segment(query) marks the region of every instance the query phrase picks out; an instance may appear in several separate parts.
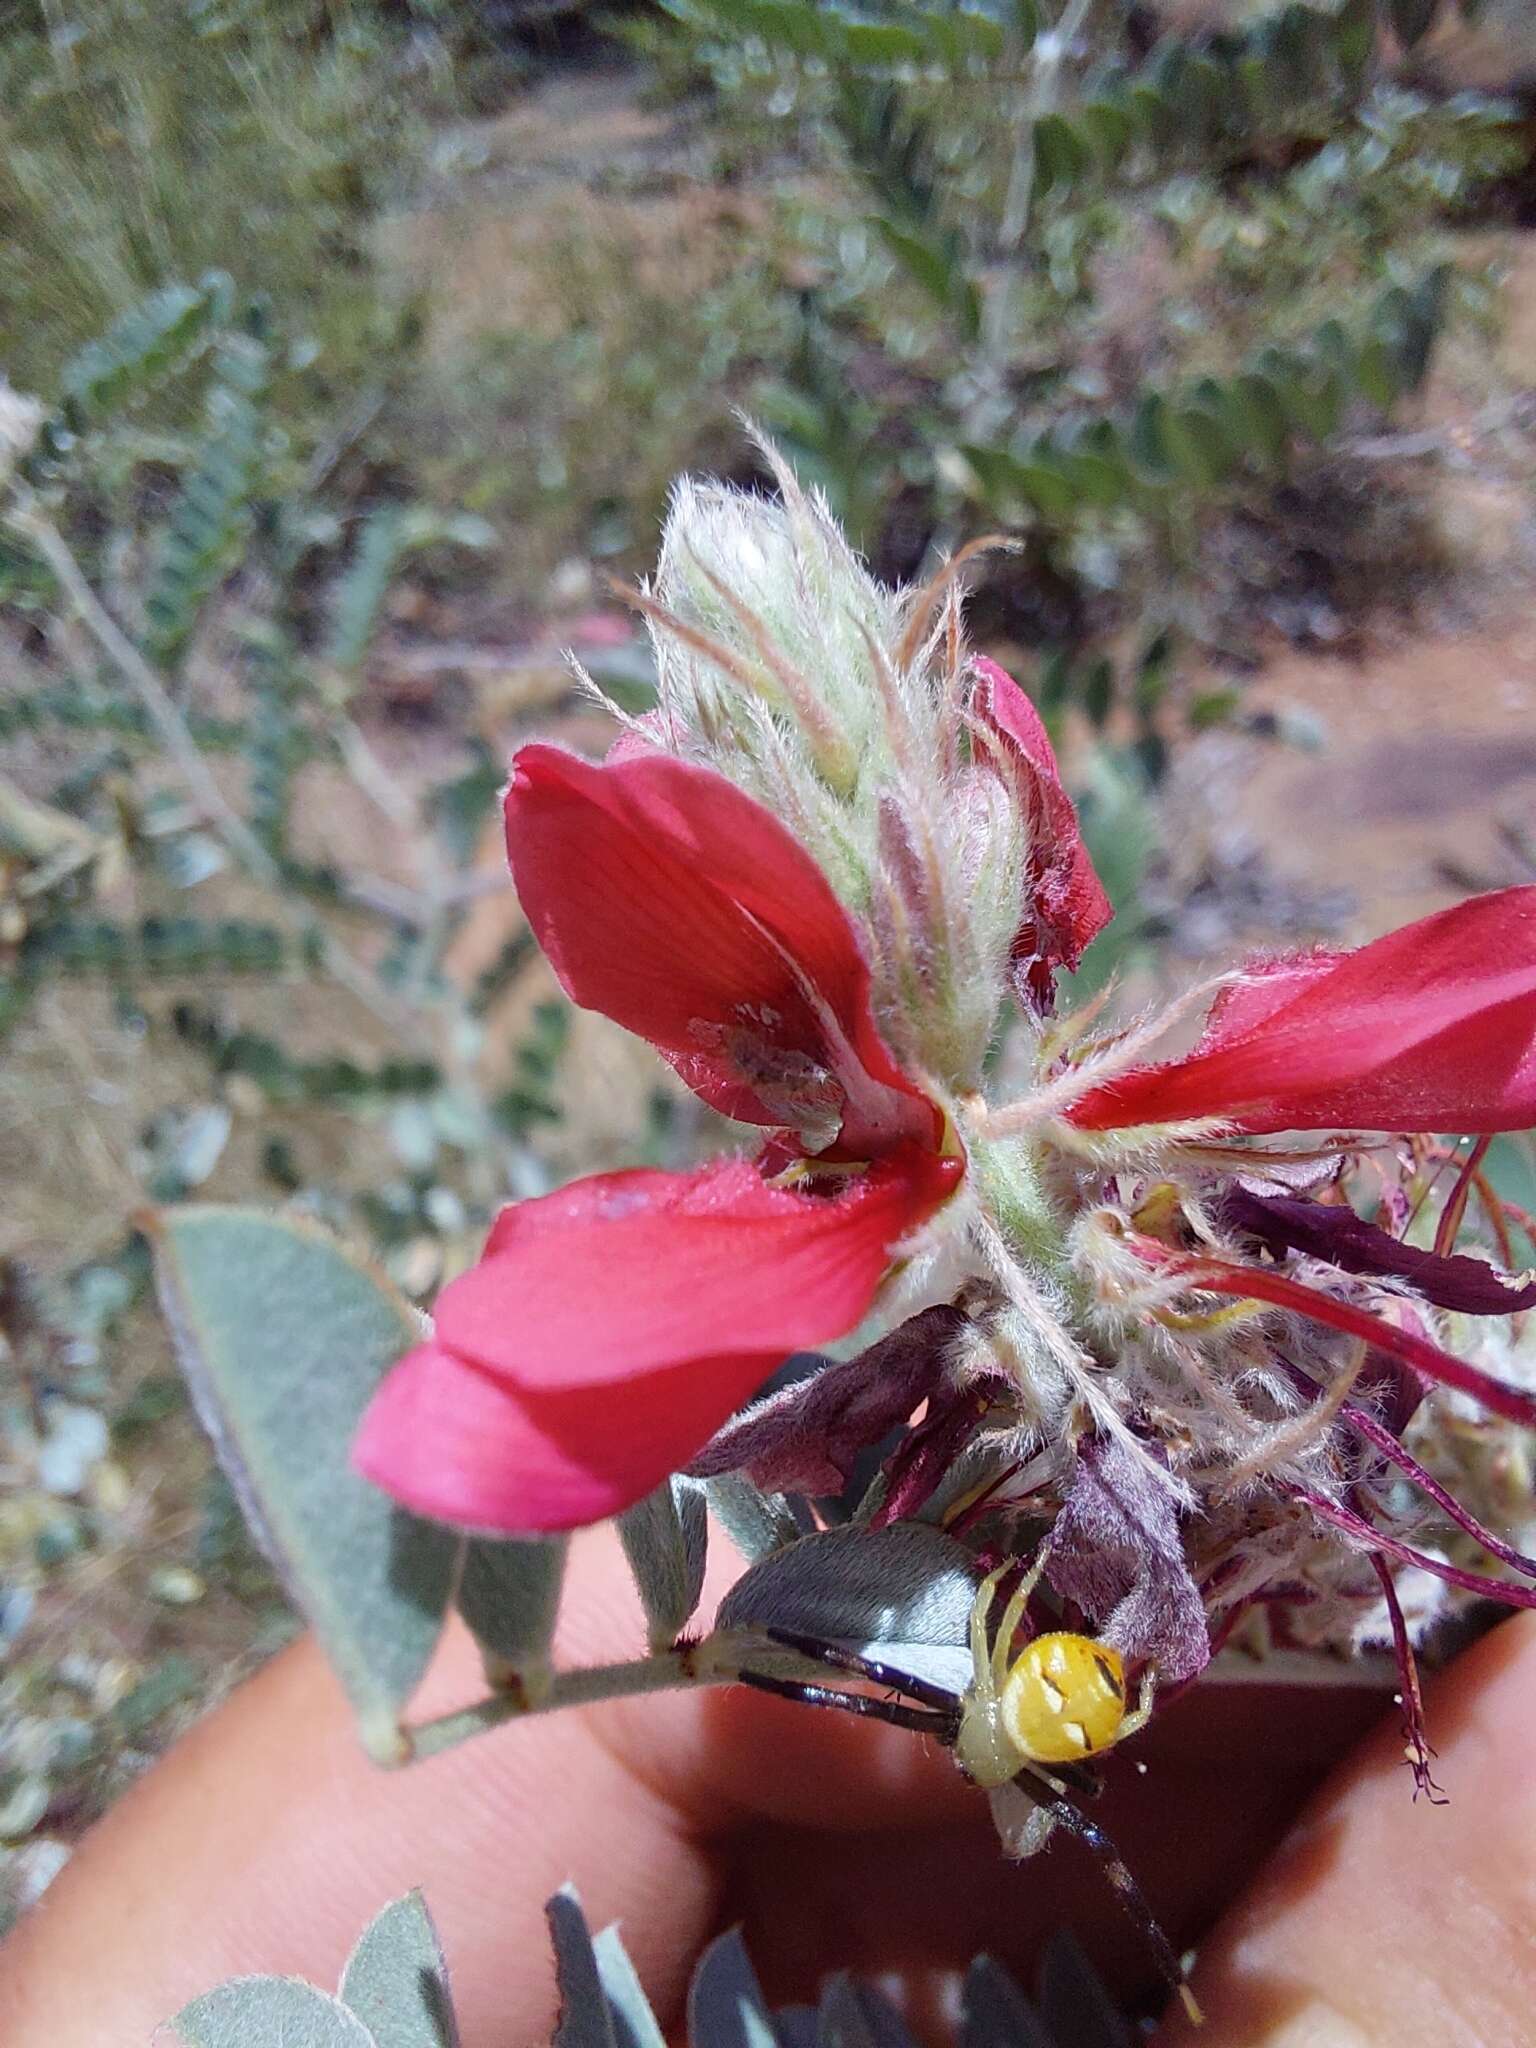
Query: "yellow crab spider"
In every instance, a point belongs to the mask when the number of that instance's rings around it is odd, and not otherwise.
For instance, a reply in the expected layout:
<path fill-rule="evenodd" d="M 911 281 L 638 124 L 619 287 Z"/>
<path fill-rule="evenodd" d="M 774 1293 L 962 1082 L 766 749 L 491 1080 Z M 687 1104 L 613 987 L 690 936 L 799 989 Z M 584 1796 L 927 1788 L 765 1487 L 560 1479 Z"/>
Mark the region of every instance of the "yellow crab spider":
<path fill-rule="evenodd" d="M 989 1620 L 997 1588 L 1009 1565 L 994 1571 L 979 1588 L 969 1621 L 974 1678 L 962 1701 L 954 1742 L 957 1759 L 972 1780 L 989 1791 L 1013 1780 L 1030 1767 L 1078 1765 L 1139 1731 L 1151 1714 L 1153 1681 L 1145 1676 L 1135 1708 L 1128 1708 L 1123 1658 L 1115 1648 L 1080 1633 L 1059 1631 L 1034 1636 L 1017 1658 L 1010 1656 L 1013 1642 L 1044 1568 L 1047 1550 L 1043 1547 L 1008 1603 L 994 1640 L 989 1643 Z"/>
<path fill-rule="evenodd" d="M 1057 1631 L 1035 1636 L 1015 1658 L 1011 1648 L 1044 1568 L 1049 1546 L 1043 1546 L 1008 1602 L 994 1637 L 989 1626 L 997 1589 L 1013 1561 L 993 1572 L 977 1590 L 969 1620 L 972 1682 L 959 1694 L 832 1642 L 770 1625 L 763 1632 L 768 1640 L 814 1661 L 881 1685 L 894 1700 L 742 1669 L 740 1679 L 753 1688 L 811 1705 L 831 1707 L 931 1735 L 951 1749 L 968 1778 L 990 1792 L 1014 1782 L 1099 1857 L 1121 1902 L 1143 1931 L 1163 1976 L 1198 2024 L 1200 2016 L 1176 1955 L 1123 1861 L 1101 1828 L 1079 1809 L 1071 1793 L 1097 1793 L 1097 1780 L 1080 1766 L 1143 1728 L 1152 1712 L 1153 1677 L 1144 1676 L 1135 1707 L 1129 1707 L 1123 1659 L 1113 1647 L 1077 1632 Z"/>

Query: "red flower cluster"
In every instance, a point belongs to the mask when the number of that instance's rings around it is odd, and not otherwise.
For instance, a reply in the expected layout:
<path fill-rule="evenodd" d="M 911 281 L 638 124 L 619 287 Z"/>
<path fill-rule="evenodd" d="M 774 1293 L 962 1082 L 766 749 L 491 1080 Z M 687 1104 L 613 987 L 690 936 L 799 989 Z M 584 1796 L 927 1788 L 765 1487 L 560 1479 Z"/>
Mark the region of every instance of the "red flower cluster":
<path fill-rule="evenodd" d="M 473 1528 L 518 1532 L 563 1530 L 622 1510 L 687 1462 L 790 1352 L 834 1340 L 860 1324 L 894 1270 L 966 1178 L 965 1143 L 939 1086 L 898 1068 L 875 1021 L 869 966 L 854 924 L 809 853 L 762 805 L 711 769 L 631 747 L 602 766 L 538 744 L 518 753 L 505 813 L 512 870 L 527 917 L 569 995 L 648 1039 L 707 1104 L 770 1133 L 756 1161 L 728 1160 L 688 1173 L 633 1171 L 598 1176 L 503 1212 L 477 1265 L 442 1292 L 433 1336 L 398 1363 L 368 1411 L 355 1451 L 361 1469 L 412 1509 Z M 1329 1129 L 1490 1133 L 1536 1122 L 1536 887 L 1480 897 L 1354 951 L 1259 960 L 1220 995 L 1199 1046 L 1185 1058 L 1085 1079 L 1063 1120 L 1081 1133 L 1197 1123 L 1227 1134 Z M 1110 912 L 1034 707 L 1001 669 L 981 662 L 971 712 L 978 750 L 1018 785 L 1033 839 L 1013 968 L 1025 1002 L 1046 1009 L 1056 969 L 1073 967 Z M 1278 1281 L 1235 1280 L 1208 1259 L 1191 1285 L 1279 1300 Z M 1269 1233 L 1302 1227 L 1275 1210 L 1260 1219 Z M 1510 1389 L 1503 1413 L 1533 1408 Z"/>

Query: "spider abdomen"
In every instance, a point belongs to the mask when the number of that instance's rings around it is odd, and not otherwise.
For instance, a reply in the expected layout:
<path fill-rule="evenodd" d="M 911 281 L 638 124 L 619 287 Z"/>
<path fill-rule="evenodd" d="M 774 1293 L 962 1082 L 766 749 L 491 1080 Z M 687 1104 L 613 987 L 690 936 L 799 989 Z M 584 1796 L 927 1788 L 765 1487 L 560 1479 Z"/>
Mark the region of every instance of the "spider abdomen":
<path fill-rule="evenodd" d="M 1023 1756 L 1043 1764 L 1076 1763 L 1114 1744 L 1127 1714 L 1123 1660 L 1116 1650 L 1082 1634 L 1054 1631 L 1033 1639 L 1013 1663 L 1002 1691 L 1001 1716 L 1007 1736 Z"/>

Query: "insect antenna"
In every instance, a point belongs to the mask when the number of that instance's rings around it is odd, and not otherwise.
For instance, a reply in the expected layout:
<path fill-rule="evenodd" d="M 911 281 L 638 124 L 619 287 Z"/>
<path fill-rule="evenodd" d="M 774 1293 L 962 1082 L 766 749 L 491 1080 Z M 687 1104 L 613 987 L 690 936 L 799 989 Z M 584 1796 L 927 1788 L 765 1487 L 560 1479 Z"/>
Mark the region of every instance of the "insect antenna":
<path fill-rule="evenodd" d="M 953 1741 L 954 1721 L 953 1715 L 824 1686 L 742 1669 L 737 1674 L 740 1682 L 754 1689 L 806 1705 L 833 1708 L 935 1737 L 946 1744 Z"/>
<path fill-rule="evenodd" d="M 1048 1804 L 1054 1820 L 1078 1839 L 1097 1857 L 1124 1911 L 1146 1941 L 1164 1981 L 1178 1995 L 1193 2024 L 1203 2025 L 1203 2014 L 1185 1979 L 1181 1961 L 1152 1911 L 1144 1893 L 1106 1832 L 1066 1797 L 1054 1797 Z M 1035 1776 L 1032 1771 L 1019 1774 L 1021 1778 Z"/>

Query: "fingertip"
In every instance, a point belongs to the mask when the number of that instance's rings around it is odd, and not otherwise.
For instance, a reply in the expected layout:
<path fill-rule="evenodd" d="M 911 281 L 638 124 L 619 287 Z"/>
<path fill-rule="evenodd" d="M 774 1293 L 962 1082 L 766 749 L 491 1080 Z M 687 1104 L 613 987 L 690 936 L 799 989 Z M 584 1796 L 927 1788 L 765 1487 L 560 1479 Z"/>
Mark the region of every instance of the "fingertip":
<path fill-rule="evenodd" d="M 1387 2048 L 1474 2040 L 1482 2048 L 1526 2048 L 1536 1976 L 1530 1929 L 1536 1922 L 1536 1778 L 1530 1762 L 1530 1697 L 1536 1682 L 1536 1616 L 1524 1613 L 1483 1637 L 1427 1688 L 1426 1712 L 1437 1778 L 1450 1796 L 1445 1807 L 1416 1800 L 1395 1712 L 1324 1785 L 1250 1890 L 1203 1948 L 1194 1981 L 1208 2020 L 1198 2033 L 1180 2015 L 1171 2016 L 1158 2038 L 1163 2048 Z"/>

